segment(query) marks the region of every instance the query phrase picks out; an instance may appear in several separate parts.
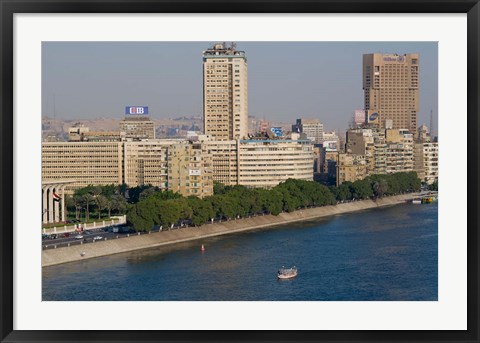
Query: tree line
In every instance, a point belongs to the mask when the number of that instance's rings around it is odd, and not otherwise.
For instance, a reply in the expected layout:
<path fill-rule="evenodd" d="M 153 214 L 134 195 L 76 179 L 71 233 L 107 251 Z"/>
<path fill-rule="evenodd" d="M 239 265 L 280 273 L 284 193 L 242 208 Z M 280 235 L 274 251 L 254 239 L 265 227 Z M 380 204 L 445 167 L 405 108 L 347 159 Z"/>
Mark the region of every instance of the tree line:
<path fill-rule="evenodd" d="M 337 201 L 344 201 L 358 199 L 371 199 L 380 198 L 384 196 L 389 196 L 408 192 L 419 191 L 421 188 L 421 181 L 418 177 L 416 172 L 412 171 L 413 172 L 401 172 L 389 174 L 377 174 L 369 176 L 362 180 L 358 180 L 354 182 L 344 182 L 338 187 L 330 187 L 331 192 L 335 195 Z"/>
<path fill-rule="evenodd" d="M 382 198 L 380 197 L 421 190 L 421 182 L 418 178 L 416 172 L 402 172 L 393 174 L 372 175 L 364 179 L 353 182 L 344 182 L 338 187 L 333 186 L 328 187 L 314 181 L 289 179 L 270 189 L 248 188 L 240 185 L 230 186 L 214 183 L 214 195 L 201 199 L 194 196 L 184 197 L 179 194 L 168 191 L 163 191 L 153 187 L 148 187 L 141 191 L 135 199 L 131 199 L 127 211 L 127 221 L 136 231 L 150 231 L 155 225 L 166 227 L 185 224 L 198 226 L 213 220 L 228 220 L 261 214 L 268 214 L 277 215 L 282 212 L 290 212 L 304 208 L 331 205 L 341 202 L 353 200 Z"/>
<path fill-rule="evenodd" d="M 161 192 L 160 188 L 148 185 L 144 185 L 135 187 L 129 187 L 125 184 L 119 185 L 114 184 L 101 186 L 97 185 L 91 185 L 81 188 L 75 190 L 73 195 L 65 195 L 65 202 L 68 213 L 68 217 L 78 220 L 82 217 L 86 221 L 90 220 L 91 214 L 100 219 L 103 217 L 111 217 L 111 215 L 121 215 L 126 214 L 129 205 L 137 203 L 141 200 L 145 199 L 149 196 Z"/>

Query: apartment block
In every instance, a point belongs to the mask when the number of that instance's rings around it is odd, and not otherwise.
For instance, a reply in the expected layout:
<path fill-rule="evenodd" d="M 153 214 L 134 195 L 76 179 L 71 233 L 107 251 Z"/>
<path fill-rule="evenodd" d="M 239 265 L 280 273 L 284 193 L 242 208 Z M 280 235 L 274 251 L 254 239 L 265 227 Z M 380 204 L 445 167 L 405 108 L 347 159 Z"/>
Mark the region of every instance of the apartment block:
<path fill-rule="evenodd" d="M 227 185 L 237 185 L 239 172 L 238 167 L 238 140 L 215 140 L 210 137 L 204 136 L 199 136 L 199 139 L 202 140 L 212 158 L 213 179 L 217 182 Z"/>
<path fill-rule="evenodd" d="M 248 94 L 247 61 L 244 51 L 238 51 L 234 42 L 228 47 L 226 43 L 218 43 L 203 52 L 204 108 L 204 133 L 218 140 L 225 140 L 242 139 L 246 137 L 248 133 Z"/>
<path fill-rule="evenodd" d="M 177 192 L 185 196 L 195 195 L 201 198 L 213 194 L 213 180 L 212 157 L 208 152 L 207 148 L 200 142 L 194 142 L 182 141 L 170 146 L 168 150 L 168 189 L 174 192 Z"/>
<path fill-rule="evenodd" d="M 407 130 L 398 130 L 392 129 L 390 130 L 386 130 L 385 136 L 386 146 L 385 154 L 386 164 L 386 173 L 406 172 L 414 170 L 414 154 L 413 135 Z"/>
<path fill-rule="evenodd" d="M 336 181 L 336 185 L 338 186 L 347 181 L 352 182 L 359 180 L 363 180 L 367 175 L 367 163 L 364 155 L 359 155 L 348 153 L 339 153 L 338 156 L 337 170 Z"/>
<path fill-rule="evenodd" d="M 169 148 L 177 142 L 171 140 L 151 140 L 147 141 L 127 141 L 123 143 L 124 177 L 124 181 L 127 185 L 132 186 L 147 185 L 151 184 L 165 190 L 168 189 L 168 178 L 167 153 Z"/>
<path fill-rule="evenodd" d="M 207 136 L 199 136 L 199 140 L 202 140 L 212 157 L 213 175 L 213 180 L 226 185 L 241 185 L 254 188 L 271 188 L 290 178 L 309 180 L 313 180 L 313 173 L 314 159 L 313 144 L 308 140 L 300 140 L 298 134 L 292 134 L 291 139 L 261 139 L 241 140 L 219 141 Z"/>
<path fill-rule="evenodd" d="M 415 146 L 414 159 L 414 169 L 417 173 L 418 177 L 424 182 L 431 184 L 435 181 L 438 181 L 438 142 L 418 142 L 413 146 Z"/>
<path fill-rule="evenodd" d="M 372 128 L 363 128 L 351 129 L 347 131 L 347 139 L 346 148 L 348 153 L 356 154 L 365 156 L 367 168 L 367 175 L 376 174 L 381 174 L 386 173 L 385 146 L 385 130 L 381 130 L 375 127 Z"/>
<path fill-rule="evenodd" d="M 282 182 L 290 178 L 312 181 L 314 160 L 313 145 L 309 140 L 296 140 L 278 139 L 276 140 L 243 140 L 239 141 L 238 152 L 238 184 L 248 187 L 259 188 L 272 188 Z"/>

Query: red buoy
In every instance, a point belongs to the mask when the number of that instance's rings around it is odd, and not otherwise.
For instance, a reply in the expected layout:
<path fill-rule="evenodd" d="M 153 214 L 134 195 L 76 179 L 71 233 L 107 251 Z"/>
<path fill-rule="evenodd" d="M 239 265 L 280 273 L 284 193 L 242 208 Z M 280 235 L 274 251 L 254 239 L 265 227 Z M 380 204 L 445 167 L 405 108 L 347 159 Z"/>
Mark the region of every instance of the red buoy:
<path fill-rule="evenodd" d="M 203 244 L 202 244 L 201 248 L 201 252 L 204 252 L 205 250 L 205 248 Z"/>

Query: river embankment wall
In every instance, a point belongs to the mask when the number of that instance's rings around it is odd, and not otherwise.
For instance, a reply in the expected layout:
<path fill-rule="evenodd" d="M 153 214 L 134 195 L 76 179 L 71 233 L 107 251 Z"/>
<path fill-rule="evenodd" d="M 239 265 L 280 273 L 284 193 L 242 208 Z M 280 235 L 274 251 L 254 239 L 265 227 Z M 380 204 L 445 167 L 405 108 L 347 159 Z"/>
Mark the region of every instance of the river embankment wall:
<path fill-rule="evenodd" d="M 313 220 L 317 218 L 364 210 L 403 203 L 414 196 L 413 194 L 404 194 L 373 200 L 367 200 L 357 201 L 328 206 L 304 209 L 289 213 L 281 213 L 277 216 L 271 215 L 258 216 L 208 224 L 197 227 L 190 227 L 167 231 L 131 236 L 127 238 L 115 239 L 86 244 L 47 250 L 42 250 L 42 267 L 50 266 L 92 258 L 150 248 L 158 247 L 210 237 L 246 231 L 261 228 L 272 227 L 293 222 Z"/>

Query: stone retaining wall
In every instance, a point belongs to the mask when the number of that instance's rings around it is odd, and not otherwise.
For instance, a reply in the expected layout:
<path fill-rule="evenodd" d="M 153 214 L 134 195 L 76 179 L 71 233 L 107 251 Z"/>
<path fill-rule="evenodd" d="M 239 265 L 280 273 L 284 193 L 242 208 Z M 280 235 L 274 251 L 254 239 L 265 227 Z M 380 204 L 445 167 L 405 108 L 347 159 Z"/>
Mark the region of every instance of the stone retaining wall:
<path fill-rule="evenodd" d="M 405 194 L 379 199 L 375 201 L 371 200 L 358 201 L 340 204 L 333 206 L 327 206 L 300 210 L 290 213 L 282 213 L 277 216 L 269 215 L 227 221 L 220 223 L 206 224 L 199 227 L 192 227 L 135 236 L 119 239 L 115 239 L 87 244 L 46 250 L 42 251 L 42 266 L 48 266 L 119 253 L 167 245 L 203 238 L 244 231 L 260 228 L 279 225 L 292 222 L 309 220 L 332 215 L 363 210 L 402 203 L 412 198 L 413 194 Z"/>

